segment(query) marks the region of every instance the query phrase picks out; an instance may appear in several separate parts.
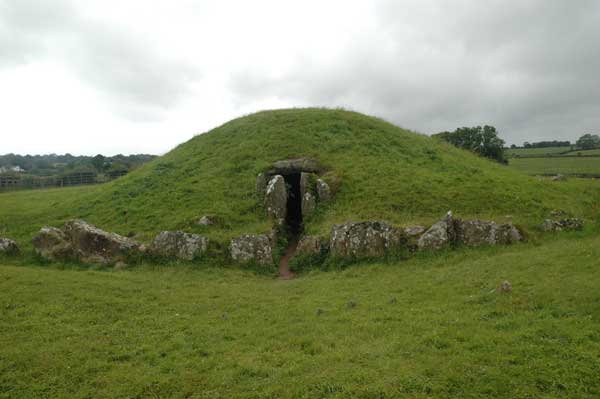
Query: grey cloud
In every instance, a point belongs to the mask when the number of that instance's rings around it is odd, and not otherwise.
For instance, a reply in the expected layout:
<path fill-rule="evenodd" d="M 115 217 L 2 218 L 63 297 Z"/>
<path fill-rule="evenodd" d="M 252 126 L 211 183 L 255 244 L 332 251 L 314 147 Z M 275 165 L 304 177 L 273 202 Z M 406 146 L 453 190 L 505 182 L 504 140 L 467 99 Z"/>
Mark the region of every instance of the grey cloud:
<path fill-rule="evenodd" d="M 600 3 L 593 1 L 568 2 L 558 1 L 431 1 L 389 1 L 378 4 L 376 31 L 366 32 L 333 63 L 307 58 L 299 59 L 298 66 L 275 78 L 242 70 L 232 77 L 231 87 L 240 102 L 267 97 L 277 97 L 302 105 L 345 106 L 381 116 L 402 126 L 428 133 L 469 125 L 489 123 L 497 126 L 507 141 L 518 143 L 527 140 L 561 138 L 576 139 L 580 134 L 593 130 L 600 131 L 600 114 L 596 111 L 600 103 L 600 23 Z"/>
<path fill-rule="evenodd" d="M 50 57 L 57 56 L 82 79 L 84 83 L 93 87 L 106 95 L 118 114 L 133 120 L 159 120 L 162 112 L 175 105 L 190 93 L 190 84 L 200 76 L 199 70 L 188 63 L 168 58 L 156 51 L 154 45 L 145 38 L 137 36 L 123 29 L 83 17 L 72 2 L 64 1 L 5 0 L 0 6 L 0 68 L 28 63 L 42 56 Z"/>

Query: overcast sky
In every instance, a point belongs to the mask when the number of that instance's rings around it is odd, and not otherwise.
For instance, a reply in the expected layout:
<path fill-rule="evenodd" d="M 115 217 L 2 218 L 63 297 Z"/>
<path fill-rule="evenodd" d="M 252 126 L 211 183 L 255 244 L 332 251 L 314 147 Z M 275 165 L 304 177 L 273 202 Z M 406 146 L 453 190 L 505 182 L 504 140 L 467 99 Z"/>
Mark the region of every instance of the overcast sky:
<path fill-rule="evenodd" d="M 95 154 L 163 153 L 180 143 L 240 115 L 264 109 L 312 106 L 342 107 L 382 117 L 400 126 L 429 134 L 462 126 L 493 124 L 508 143 L 549 139 L 575 139 L 584 133 L 600 133 L 600 1 L 592 0 L 471 0 L 291 1 L 97 0 L 0 0 L 0 152 Z"/>

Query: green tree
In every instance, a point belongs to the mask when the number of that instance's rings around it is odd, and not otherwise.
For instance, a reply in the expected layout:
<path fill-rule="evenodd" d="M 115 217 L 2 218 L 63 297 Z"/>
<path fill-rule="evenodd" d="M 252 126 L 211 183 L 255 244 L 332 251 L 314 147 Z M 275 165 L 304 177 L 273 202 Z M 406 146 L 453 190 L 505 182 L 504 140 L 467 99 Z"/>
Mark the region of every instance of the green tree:
<path fill-rule="evenodd" d="M 507 163 L 504 154 L 504 146 L 505 142 L 498 135 L 495 127 L 487 125 L 486 126 L 466 127 L 458 128 L 453 132 L 442 132 L 433 136 L 446 141 L 458 147 L 474 152 L 481 156 L 489 158 L 502 163 Z"/>
<path fill-rule="evenodd" d="M 582 149 L 592 149 L 600 147 L 600 139 L 599 135 L 585 134 L 578 139 L 576 143 L 577 146 Z"/>
<path fill-rule="evenodd" d="M 103 155 L 99 154 L 92 158 L 91 162 L 93 166 L 98 172 L 102 172 L 104 170 L 105 162 L 105 158 Z"/>

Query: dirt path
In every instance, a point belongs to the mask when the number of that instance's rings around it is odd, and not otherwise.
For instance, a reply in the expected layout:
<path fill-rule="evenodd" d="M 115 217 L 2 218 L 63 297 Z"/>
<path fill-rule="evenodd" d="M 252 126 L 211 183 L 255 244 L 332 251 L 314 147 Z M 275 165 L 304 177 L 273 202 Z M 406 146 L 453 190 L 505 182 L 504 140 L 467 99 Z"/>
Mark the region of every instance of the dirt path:
<path fill-rule="evenodd" d="M 293 239 L 286 250 L 284 255 L 281 259 L 279 265 L 279 278 L 285 280 L 293 279 L 295 276 L 290 269 L 288 264 L 290 259 L 294 256 L 298 243 L 298 239 Z"/>

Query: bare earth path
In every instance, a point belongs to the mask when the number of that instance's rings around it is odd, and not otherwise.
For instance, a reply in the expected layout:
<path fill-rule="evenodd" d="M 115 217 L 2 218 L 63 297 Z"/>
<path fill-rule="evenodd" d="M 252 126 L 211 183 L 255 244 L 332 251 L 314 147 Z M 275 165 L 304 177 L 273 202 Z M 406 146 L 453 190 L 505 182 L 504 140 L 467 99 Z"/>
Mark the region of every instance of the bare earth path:
<path fill-rule="evenodd" d="M 290 269 L 288 264 L 290 259 L 293 257 L 296 251 L 298 243 L 298 239 L 293 239 L 286 250 L 284 255 L 281 259 L 279 265 L 279 275 L 280 279 L 287 280 L 294 278 L 295 276 Z"/>

